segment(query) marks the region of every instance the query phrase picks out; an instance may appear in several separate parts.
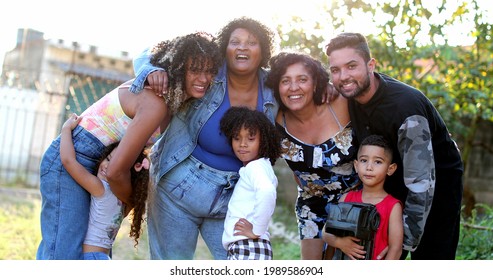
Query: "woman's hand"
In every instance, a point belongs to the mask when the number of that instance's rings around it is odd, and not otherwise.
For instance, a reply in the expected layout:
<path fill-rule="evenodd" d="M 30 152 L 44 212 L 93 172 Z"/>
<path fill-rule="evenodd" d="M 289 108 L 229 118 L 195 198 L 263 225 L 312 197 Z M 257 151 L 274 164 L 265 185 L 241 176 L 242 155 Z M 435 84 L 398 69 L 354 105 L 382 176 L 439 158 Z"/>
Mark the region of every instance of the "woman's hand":
<path fill-rule="evenodd" d="M 157 95 L 161 97 L 165 94 L 167 93 L 168 83 L 168 77 L 166 72 L 162 70 L 158 70 L 153 72 L 152 72 L 148 75 L 147 80 L 148 83 L 151 88 L 155 91 Z"/>
<path fill-rule="evenodd" d="M 339 92 L 334 88 L 333 84 L 329 82 L 327 85 L 326 91 L 326 95 L 324 96 L 323 101 L 325 103 L 329 103 L 334 100 L 339 96 Z"/>

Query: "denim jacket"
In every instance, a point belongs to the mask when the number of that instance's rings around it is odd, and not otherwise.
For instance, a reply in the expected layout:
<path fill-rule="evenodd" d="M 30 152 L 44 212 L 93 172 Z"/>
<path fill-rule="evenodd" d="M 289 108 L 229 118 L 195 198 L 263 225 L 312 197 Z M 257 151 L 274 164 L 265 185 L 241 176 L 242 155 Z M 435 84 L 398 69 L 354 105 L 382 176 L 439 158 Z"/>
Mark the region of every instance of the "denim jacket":
<path fill-rule="evenodd" d="M 136 75 L 136 77 L 129 89 L 132 93 L 137 93 L 143 90 L 146 80 L 149 74 L 155 71 L 160 70 L 165 70 L 161 68 L 154 66 L 150 63 L 151 49 L 147 48 L 141 53 L 136 57 L 133 60 L 134 71 Z"/>
<path fill-rule="evenodd" d="M 177 112 L 173 117 L 164 135 L 155 144 L 152 149 L 151 156 L 151 161 L 153 165 L 151 176 L 155 183 L 158 183 L 162 176 L 179 163 L 191 155 L 197 144 L 198 136 L 203 126 L 220 105 L 223 101 L 225 95 L 227 74 L 226 64 L 224 64 L 219 71 L 207 92 L 203 98 L 192 101 L 187 110 Z M 258 74 L 262 89 L 264 103 L 263 104 L 263 111 L 273 124 L 279 107 L 270 88 L 265 87 L 264 83 L 268 72 L 264 69 L 259 69 Z"/>

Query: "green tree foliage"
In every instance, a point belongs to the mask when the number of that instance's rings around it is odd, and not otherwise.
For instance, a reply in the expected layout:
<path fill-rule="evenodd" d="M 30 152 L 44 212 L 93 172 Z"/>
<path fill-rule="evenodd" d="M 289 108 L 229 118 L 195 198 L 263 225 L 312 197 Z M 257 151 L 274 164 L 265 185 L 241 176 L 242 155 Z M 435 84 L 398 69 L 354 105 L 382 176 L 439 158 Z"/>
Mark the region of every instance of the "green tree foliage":
<path fill-rule="evenodd" d="M 325 7 L 324 23 L 310 27 L 321 28 L 325 25 L 331 25 L 330 30 L 335 34 L 345 31 L 357 31 L 367 36 L 373 56 L 377 61 L 377 70 L 388 74 L 423 91 L 435 105 L 448 125 L 450 131 L 458 141 L 466 168 L 472 147 L 480 147 L 493 154 L 491 143 L 475 143 L 478 126 L 483 121 L 493 121 L 493 30 L 493 17 L 487 6 L 478 4 L 481 0 L 434 1 L 384 0 L 335 0 Z M 296 46 L 297 50 L 306 51 L 326 63 L 327 59 L 324 53 L 324 41 L 329 40 L 331 34 L 312 35 L 299 28 L 302 19 L 293 18 L 294 23 L 288 31 L 285 26 L 279 26 L 278 30 L 283 40 L 281 46 Z M 452 43 L 450 34 L 463 35 L 464 41 L 459 46 Z M 351 24 L 364 18 L 368 19 L 366 24 L 355 27 Z M 467 185 L 467 167 L 466 169 L 466 187 Z"/>

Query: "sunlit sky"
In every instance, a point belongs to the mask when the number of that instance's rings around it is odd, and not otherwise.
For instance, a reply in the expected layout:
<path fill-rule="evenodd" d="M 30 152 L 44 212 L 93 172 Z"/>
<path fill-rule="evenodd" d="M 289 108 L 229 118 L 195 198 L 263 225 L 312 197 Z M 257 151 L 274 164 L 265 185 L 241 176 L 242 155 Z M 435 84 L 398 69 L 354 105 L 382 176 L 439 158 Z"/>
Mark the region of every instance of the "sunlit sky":
<path fill-rule="evenodd" d="M 254 0 L 238 1 L 216 0 L 86 0 L 82 1 L 62 0 L 10 0 L 1 4 L 2 12 L 0 19 L 0 64 L 2 63 L 5 52 L 11 50 L 15 45 L 18 28 L 31 28 L 44 33 L 45 39 L 62 39 L 68 42 L 75 41 L 81 44 L 98 46 L 100 52 L 118 53 L 125 50 L 133 57 L 146 47 L 165 39 L 196 31 L 207 31 L 214 34 L 231 19 L 241 16 L 248 16 L 258 19 L 273 28 L 279 23 L 286 24 L 293 15 L 301 17 L 308 24 L 318 21 L 324 22 L 320 7 L 325 3 L 330 3 L 330 0 Z M 366 34 L 370 33 L 370 25 L 356 21 L 346 24 L 348 29 Z M 326 24 L 326 29 L 313 31 L 321 34 L 328 39 L 333 35 L 330 24 Z M 478 0 L 490 4 L 489 0 Z"/>
<path fill-rule="evenodd" d="M 158 42 L 175 36 L 197 31 L 207 31 L 214 34 L 231 19 L 241 16 L 247 16 L 255 18 L 274 28 L 273 16 L 286 18 L 294 14 L 308 18 L 317 13 L 316 9 L 325 0 L 258 0 L 236 1 L 214 0 L 115 0 L 86 0 L 82 1 L 52 0 L 11 0 L 2 4 L 2 14 L 0 18 L 0 46 L 1 62 L 5 52 L 11 50 L 15 45 L 18 28 L 31 28 L 44 33 L 45 39 L 62 39 L 68 42 L 76 41 L 82 44 L 94 45 L 102 50 L 117 51 L 127 51 L 133 56 L 148 46 Z"/>

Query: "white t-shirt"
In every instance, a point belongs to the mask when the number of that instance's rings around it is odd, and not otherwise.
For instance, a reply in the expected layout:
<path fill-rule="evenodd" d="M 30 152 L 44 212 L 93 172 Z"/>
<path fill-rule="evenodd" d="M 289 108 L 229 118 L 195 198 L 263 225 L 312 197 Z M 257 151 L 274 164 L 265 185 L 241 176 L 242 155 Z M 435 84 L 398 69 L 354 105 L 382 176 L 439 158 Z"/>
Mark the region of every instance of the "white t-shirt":
<path fill-rule="evenodd" d="M 84 244 L 110 249 L 111 249 L 114 241 L 120 228 L 123 218 L 124 205 L 112 192 L 107 182 L 102 181 L 105 189 L 104 195 L 97 197 L 91 195 L 91 200 L 88 229 L 85 237 Z"/>
<path fill-rule="evenodd" d="M 240 235 L 234 237 L 234 226 L 240 218 L 244 218 L 253 224 L 253 232 L 262 239 L 269 240 L 269 236 L 268 227 L 276 205 L 276 190 L 278 182 L 269 159 L 262 158 L 252 161 L 238 171 L 240 176 L 228 205 L 228 209 L 224 224 L 224 230 L 222 240 L 223 246 L 226 250 L 230 243 L 244 239 L 248 239 L 248 237 Z"/>

